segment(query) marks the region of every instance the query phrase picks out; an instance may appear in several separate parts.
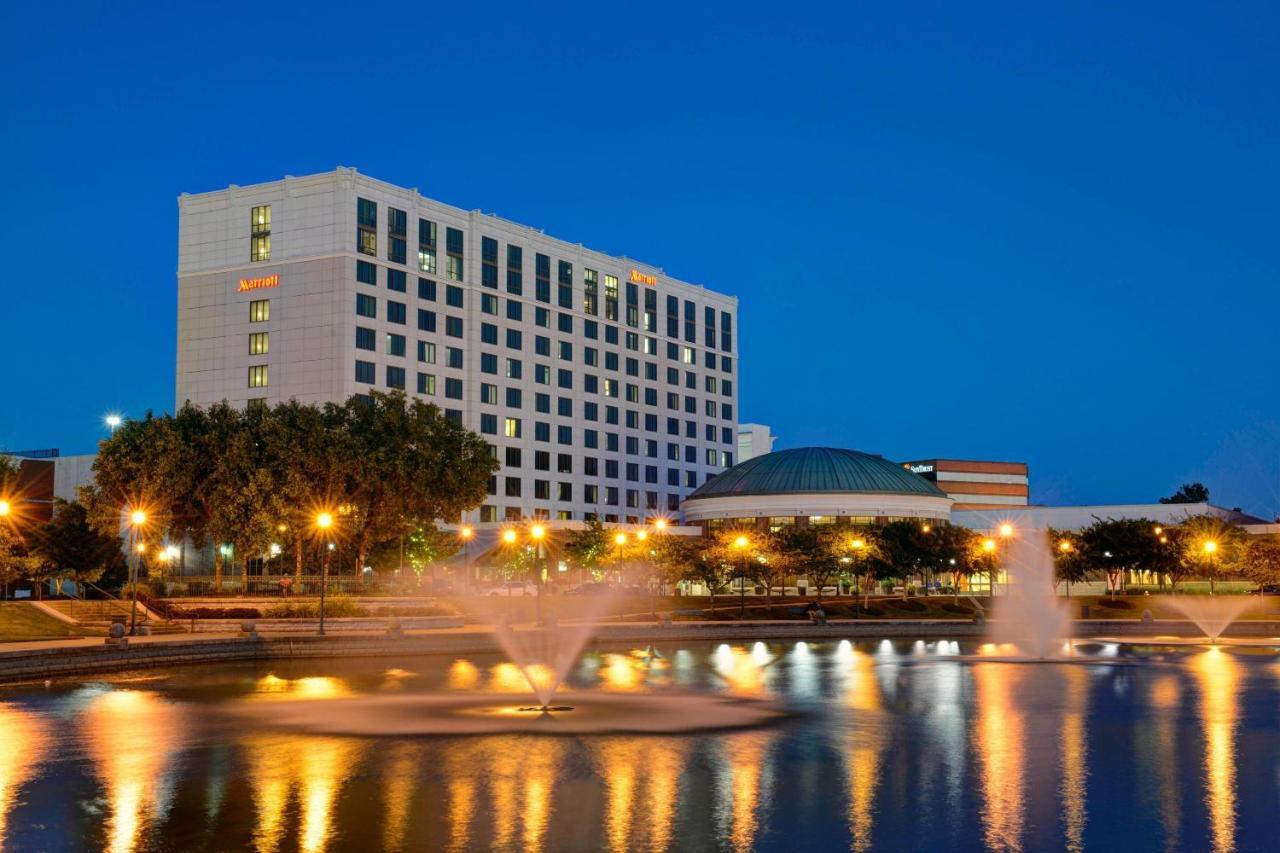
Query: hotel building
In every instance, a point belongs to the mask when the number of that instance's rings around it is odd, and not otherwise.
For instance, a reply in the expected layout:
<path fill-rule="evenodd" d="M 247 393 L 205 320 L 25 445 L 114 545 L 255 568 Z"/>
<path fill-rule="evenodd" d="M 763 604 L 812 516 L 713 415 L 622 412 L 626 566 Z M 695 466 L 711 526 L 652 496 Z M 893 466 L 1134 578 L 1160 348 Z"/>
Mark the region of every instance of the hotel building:
<path fill-rule="evenodd" d="M 735 299 L 671 277 L 658 267 L 594 251 L 489 214 L 459 209 L 341 167 L 333 172 L 179 197 L 177 403 L 336 402 L 371 391 L 397 390 L 439 406 L 444 414 L 482 435 L 501 464 L 483 506 L 466 520 L 484 524 L 524 518 L 642 523 L 648 516 L 677 516 L 682 498 L 736 461 L 738 372 Z"/>

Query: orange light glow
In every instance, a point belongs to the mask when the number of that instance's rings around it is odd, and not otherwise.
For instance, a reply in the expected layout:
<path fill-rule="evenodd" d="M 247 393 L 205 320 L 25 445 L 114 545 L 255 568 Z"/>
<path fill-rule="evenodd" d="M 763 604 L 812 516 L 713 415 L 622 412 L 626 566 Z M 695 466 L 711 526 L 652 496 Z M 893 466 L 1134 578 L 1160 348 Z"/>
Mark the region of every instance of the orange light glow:
<path fill-rule="evenodd" d="M 460 538 L 464 540 L 470 540 L 474 535 L 474 529 L 469 526 L 464 526 L 460 528 L 459 533 Z"/>
<path fill-rule="evenodd" d="M 517 536 L 515 529 L 508 528 L 502 532 L 502 539 L 505 544 L 513 544 L 516 542 Z"/>

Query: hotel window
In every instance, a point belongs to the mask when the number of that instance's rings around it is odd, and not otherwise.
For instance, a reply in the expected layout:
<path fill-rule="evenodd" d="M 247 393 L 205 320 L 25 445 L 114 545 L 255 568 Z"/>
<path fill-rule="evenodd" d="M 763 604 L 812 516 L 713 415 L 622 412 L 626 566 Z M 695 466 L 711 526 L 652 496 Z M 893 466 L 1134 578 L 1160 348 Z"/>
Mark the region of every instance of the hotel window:
<path fill-rule="evenodd" d="M 418 315 L 418 329 L 423 331 L 432 332 L 436 332 L 436 312 L 418 308 L 417 317 Z"/>
<path fill-rule="evenodd" d="M 270 260 L 271 205 L 254 206 L 251 211 L 251 262 Z"/>
<path fill-rule="evenodd" d="M 557 303 L 559 307 L 572 309 L 573 305 L 573 267 L 571 263 L 564 261 L 558 261 L 558 286 Z"/>
<path fill-rule="evenodd" d="M 417 359 L 419 362 L 432 364 L 436 363 L 436 347 L 434 343 L 419 341 L 417 345 Z"/>
<path fill-rule="evenodd" d="M 696 364 L 696 351 L 691 347 L 682 347 L 682 361 L 686 364 Z"/>
<path fill-rule="evenodd" d="M 508 358 L 506 361 L 506 378 L 519 379 L 522 377 L 522 364 L 521 360 Z"/>
<path fill-rule="evenodd" d="M 250 323 L 265 322 L 269 320 L 269 300 L 254 300 L 249 303 L 249 319 Z"/>
<path fill-rule="evenodd" d="M 655 290 L 650 289 L 646 289 L 644 295 L 644 330 L 650 332 L 656 332 L 656 309 L 657 303 Z"/>
<path fill-rule="evenodd" d="M 506 388 L 505 395 L 506 407 L 510 409 L 518 409 L 522 408 L 522 393 L 521 389 L 515 388 Z"/>
<path fill-rule="evenodd" d="M 498 270 L 497 266 L 498 254 L 498 242 L 491 237 L 482 237 L 481 257 L 482 263 L 482 277 L 481 282 L 482 286 L 496 289 L 498 285 Z"/>
<path fill-rule="evenodd" d="M 509 438 L 521 438 L 521 422 L 519 418 L 511 418 L 509 417 L 504 419 L 504 435 Z"/>
<path fill-rule="evenodd" d="M 386 304 L 387 314 L 387 321 L 393 323 L 404 325 L 406 322 L 406 307 L 404 303 L 397 302 L 388 300 Z"/>
<path fill-rule="evenodd" d="M 584 285 L 583 312 L 592 315 L 598 314 L 598 284 L 597 271 L 590 269 L 583 269 L 583 276 Z"/>
<path fill-rule="evenodd" d="M 637 327 L 639 323 L 638 290 L 636 284 L 628 283 L 626 286 L 626 315 L 625 320 L 626 324 L 633 327 Z"/>
<path fill-rule="evenodd" d="M 407 275 L 403 270 L 386 269 L 387 289 L 403 293 L 406 292 Z"/>
<path fill-rule="evenodd" d="M 254 333 L 249 336 L 249 355 L 258 355 L 267 354 L 269 346 L 268 337 L 268 333 L 263 332 L 259 333 Z"/>
<path fill-rule="evenodd" d="M 462 379 L 446 377 L 445 382 L 445 397 L 451 399 L 455 399 L 459 400 L 463 399 L 463 383 Z"/>
<path fill-rule="evenodd" d="M 455 281 L 463 281 L 463 260 L 464 246 L 463 231 L 453 228 L 446 228 L 447 277 Z"/>
<path fill-rule="evenodd" d="M 683 313 L 684 317 L 684 339 L 690 343 L 696 343 L 696 306 L 691 300 L 685 300 Z"/>
<path fill-rule="evenodd" d="M 418 298 L 429 301 L 435 301 L 437 297 L 437 291 L 436 282 L 428 279 L 418 278 Z"/>
<path fill-rule="evenodd" d="M 447 336 L 458 338 L 463 338 L 463 321 L 461 317 L 446 316 L 446 321 L 445 332 Z"/>
<path fill-rule="evenodd" d="M 722 311 L 720 314 L 720 349 L 727 352 L 732 351 L 732 319 L 729 312 Z"/>
<path fill-rule="evenodd" d="M 499 312 L 499 301 L 496 295 L 485 293 L 481 293 L 481 312 L 493 316 L 497 316 Z"/>
<path fill-rule="evenodd" d="M 619 295 L 618 278 L 615 276 L 606 274 L 604 278 L 605 310 L 605 319 L 616 321 L 618 318 L 618 299 Z"/>
<path fill-rule="evenodd" d="M 522 303 L 516 300 L 508 300 L 506 303 L 506 315 L 507 319 L 518 322 L 522 321 L 523 317 Z"/>
<path fill-rule="evenodd" d="M 507 245 L 507 292 L 516 295 L 522 295 L 522 250 L 520 246 Z"/>
<path fill-rule="evenodd" d="M 436 392 L 436 378 L 434 374 L 417 373 L 417 390 L 419 394 L 435 396 Z"/>
<path fill-rule="evenodd" d="M 459 369 L 463 369 L 464 358 L 463 357 L 463 352 L 460 348 L 446 347 L 446 366 L 450 368 Z"/>
<path fill-rule="evenodd" d="M 480 390 L 480 399 L 483 404 L 497 405 L 498 399 L 498 391 L 497 386 L 489 383 L 481 383 Z"/>
<path fill-rule="evenodd" d="M 374 363 L 366 361 L 358 360 L 355 363 L 355 381 L 366 384 L 374 384 L 376 380 L 376 367 Z"/>
<path fill-rule="evenodd" d="M 407 227 L 407 214 L 403 211 L 389 206 L 387 210 L 388 218 L 388 258 L 391 262 L 402 264 L 406 263 Z"/>
<path fill-rule="evenodd" d="M 505 496 L 512 497 L 521 497 L 521 480 L 517 477 L 505 477 Z M 520 517 L 517 513 L 516 518 Z M 508 508 L 509 511 L 513 508 Z"/>
<path fill-rule="evenodd" d="M 405 386 L 405 369 L 401 367 L 386 366 L 386 386 L 393 389 L 404 390 Z"/>
<path fill-rule="evenodd" d="M 371 263 L 363 261 L 357 261 L 356 272 L 357 282 L 376 286 L 376 266 Z"/>
<path fill-rule="evenodd" d="M 497 433 L 497 420 L 495 414 L 482 413 L 480 417 L 480 432 L 483 434 L 488 434 L 492 435 Z"/>
<path fill-rule="evenodd" d="M 386 354 L 394 356 L 403 357 L 406 351 L 406 341 L 403 335 L 388 333 L 385 340 Z"/>
<path fill-rule="evenodd" d="M 376 307 L 377 302 L 376 298 L 365 294 L 357 294 L 356 305 L 356 314 L 360 316 L 376 319 L 377 312 Z"/>
<path fill-rule="evenodd" d="M 550 256 L 538 253 L 535 257 L 535 299 L 540 302 L 551 303 L 550 281 Z"/>
<path fill-rule="evenodd" d="M 716 313 L 715 309 L 709 306 L 704 306 L 704 341 L 706 347 L 713 348 L 716 346 Z"/>
<path fill-rule="evenodd" d="M 376 351 L 376 334 L 373 329 L 361 327 L 356 327 L 355 345 L 359 349 L 370 351 Z"/>
<path fill-rule="evenodd" d="M 435 274 L 437 269 L 436 251 L 437 247 L 436 226 L 434 222 L 424 219 L 419 219 L 419 237 L 418 264 L 421 271 Z"/>
<path fill-rule="evenodd" d="M 464 292 L 462 288 L 452 285 L 446 285 L 446 304 L 452 307 L 462 308 L 464 303 Z"/>
<path fill-rule="evenodd" d="M 266 387 L 268 384 L 268 367 L 265 365 L 256 365 L 248 367 L 248 387 L 255 388 Z"/>
<path fill-rule="evenodd" d="M 377 217 L 377 206 L 375 202 L 364 199 L 358 199 L 357 249 L 360 253 L 377 256 L 376 239 Z"/>

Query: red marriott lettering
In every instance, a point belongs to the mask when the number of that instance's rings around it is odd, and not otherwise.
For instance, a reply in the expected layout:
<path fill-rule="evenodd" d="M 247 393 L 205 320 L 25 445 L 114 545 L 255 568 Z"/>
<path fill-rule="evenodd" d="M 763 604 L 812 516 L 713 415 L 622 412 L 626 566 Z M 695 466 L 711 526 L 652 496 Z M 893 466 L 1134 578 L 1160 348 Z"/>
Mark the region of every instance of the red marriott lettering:
<path fill-rule="evenodd" d="M 279 274 L 271 274 L 273 275 L 257 278 L 243 278 L 239 280 L 238 292 L 243 292 L 280 286 L 280 278 Z"/>

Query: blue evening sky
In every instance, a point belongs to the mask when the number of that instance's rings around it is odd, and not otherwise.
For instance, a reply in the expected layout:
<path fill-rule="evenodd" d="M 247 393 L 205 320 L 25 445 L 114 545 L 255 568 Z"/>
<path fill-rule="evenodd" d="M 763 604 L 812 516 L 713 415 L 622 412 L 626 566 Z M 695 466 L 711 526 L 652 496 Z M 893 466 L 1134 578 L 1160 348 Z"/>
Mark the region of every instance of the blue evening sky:
<path fill-rule="evenodd" d="M 176 195 L 348 166 L 465 208 L 481 208 L 607 252 L 628 254 L 740 298 L 742 420 L 771 424 L 785 446 L 837 444 L 900 458 L 939 456 L 1027 460 L 1036 502 L 1151 502 L 1191 478 L 1205 481 L 1218 503 L 1280 513 L 1280 400 L 1277 395 L 1280 12 L 1273 4 L 1085 3 L 630 4 L 162 3 L 8 3 L 0 14 L 0 160 L 6 169 L 0 225 L 8 246 L 3 282 L 0 446 L 91 451 L 109 409 L 133 415 L 174 406 Z"/>

